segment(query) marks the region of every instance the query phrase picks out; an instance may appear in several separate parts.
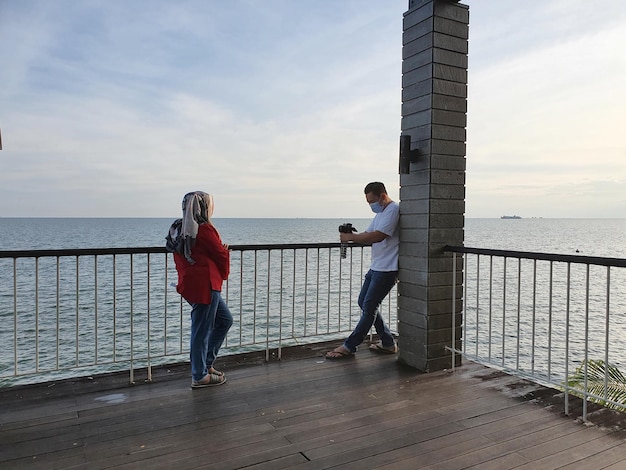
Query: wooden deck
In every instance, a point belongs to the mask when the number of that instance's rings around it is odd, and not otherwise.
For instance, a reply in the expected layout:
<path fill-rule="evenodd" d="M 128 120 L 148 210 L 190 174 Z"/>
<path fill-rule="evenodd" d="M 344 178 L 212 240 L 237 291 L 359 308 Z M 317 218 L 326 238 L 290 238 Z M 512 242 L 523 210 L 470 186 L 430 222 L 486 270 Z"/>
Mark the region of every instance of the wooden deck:
<path fill-rule="evenodd" d="M 280 362 L 260 363 L 254 360 L 222 361 L 229 381 L 223 386 L 191 391 L 187 367 L 156 370 L 154 383 L 125 387 L 118 377 L 62 382 L 57 384 L 0 391 L 0 468 L 40 469 L 72 468 L 213 469 L 419 469 L 501 469 L 626 469 L 626 442 L 620 415 L 599 409 L 589 416 L 603 425 L 589 426 L 559 412 L 551 397 L 555 392 L 468 362 L 453 374 L 446 372 L 422 374 L 399 364 L 393 356 L 380 356 L 364 349 L 355 358 L 334 362 L 323 360 L 320 347 Z"/>

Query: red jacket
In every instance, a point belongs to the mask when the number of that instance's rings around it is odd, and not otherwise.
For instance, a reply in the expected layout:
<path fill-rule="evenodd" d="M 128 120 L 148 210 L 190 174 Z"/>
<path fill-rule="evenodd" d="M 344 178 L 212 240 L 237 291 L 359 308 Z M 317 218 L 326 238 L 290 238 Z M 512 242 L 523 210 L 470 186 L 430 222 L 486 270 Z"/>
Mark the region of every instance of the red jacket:
<path fill-rule="evenodd" d="M 195 245 L 192 250 L 191 255 L 196 264 L 189 263 L 185 257 L 175 252 L 174 259 L 178 275 L 177 292 L 190 303 L 210 304 L 212 291 L 221 291 L 223 281 L 228 278 L 230 269 L 230 254 L 228 250 L 223 244 L 217 231 L 211 224 L 206 223 L 199 226 Z"/>

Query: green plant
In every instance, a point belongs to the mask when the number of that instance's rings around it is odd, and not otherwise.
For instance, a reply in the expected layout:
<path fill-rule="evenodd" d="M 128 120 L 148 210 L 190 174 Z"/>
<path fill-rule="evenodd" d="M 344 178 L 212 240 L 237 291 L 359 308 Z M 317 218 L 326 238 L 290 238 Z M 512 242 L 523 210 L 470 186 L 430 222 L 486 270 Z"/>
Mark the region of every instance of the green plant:
<path fill-rule="evenodd" d="M 600 404 L 600 405 L 626 413 L 626 377 L 616 366 L 606 363 L 602 360 L 589 360 L 586 362 L 587 376 L 587 393 L 599 396 L 606 397 L 606 399 L 597 399 L 592 397 L 588 397 L 588 401 Z M 568 392 L 581 398 L 585 398 L 581 390 L 584 390 L 585 384 L 585 362 L 583 362 L 567 380 Z M 623 405 L 616 405 L 605 400 L 620 403 Z"/>

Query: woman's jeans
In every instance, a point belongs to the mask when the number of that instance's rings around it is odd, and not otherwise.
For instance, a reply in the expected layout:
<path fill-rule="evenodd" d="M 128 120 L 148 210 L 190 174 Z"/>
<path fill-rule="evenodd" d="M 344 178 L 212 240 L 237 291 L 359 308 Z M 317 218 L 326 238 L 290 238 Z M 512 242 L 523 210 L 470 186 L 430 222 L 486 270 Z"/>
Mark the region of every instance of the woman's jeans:
<path fill-rule="evenodd" d="M 208 371 L 212 366 L 233 322 L 232 316 L 219 291 L 212 291 L 211 304 L 192 304 L 191 319 L 190 357 L 193 380 L 200 380 L 207 375 Z"/>
<path fill-rule="evenodd" d="M 389 347 L 393 346 L 395 341 L 389 329 L 385 323 L 378 307 L 394 285 L 397 279 L 397 271 L 386 272 L 374 271 L 370 269 L 367 273 L 358 300 L 358 304 L 362 312 L 360 320 L 352 333 L 344 343 L 344 347 L 353 352 L 357 351 L 357 346 L 362 343 L 373 325 L 378 335 L 382 342 L 383 347 Z"/>

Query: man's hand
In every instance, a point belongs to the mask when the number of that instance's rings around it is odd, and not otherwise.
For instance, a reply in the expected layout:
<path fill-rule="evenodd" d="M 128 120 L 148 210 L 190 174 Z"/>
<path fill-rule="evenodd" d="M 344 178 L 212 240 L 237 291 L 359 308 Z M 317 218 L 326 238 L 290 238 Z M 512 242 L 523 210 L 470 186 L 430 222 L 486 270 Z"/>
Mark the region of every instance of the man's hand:
<path fill-rule="evenodd" d="M 344 242 L 348 242 L 353 241 L 354 234 L 352 233 L 340 233 L 340 241 L 346 243 Z"/>

